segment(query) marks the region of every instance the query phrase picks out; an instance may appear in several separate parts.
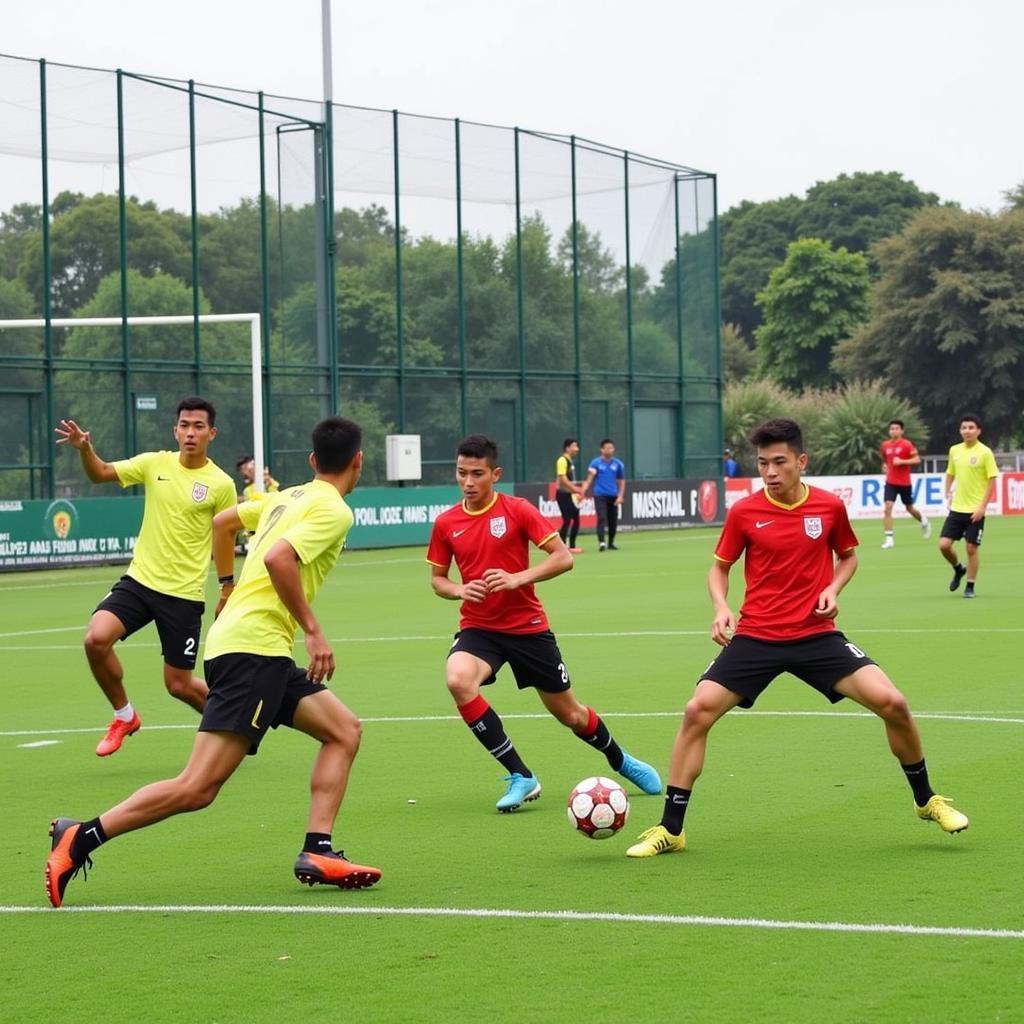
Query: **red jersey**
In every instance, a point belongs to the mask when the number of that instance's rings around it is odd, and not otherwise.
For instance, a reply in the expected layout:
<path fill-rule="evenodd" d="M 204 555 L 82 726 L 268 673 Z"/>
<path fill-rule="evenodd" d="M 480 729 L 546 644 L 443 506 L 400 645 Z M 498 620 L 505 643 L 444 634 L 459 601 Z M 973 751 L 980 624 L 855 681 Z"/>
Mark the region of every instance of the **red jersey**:
<path fill-rule="evenodd" d="M 905 437 L 894 441 L 890 440 L 882 443 L 880 450 L 886 469 L 885 479 L 886 483 L 896 486 L 907 486 L 911 484 L 911 467 L 907 465 L 893 465 L 893 458 L 898 457 L 904 459 L 914 458 L 918 454 L 915 446 Z"/>
<path fill-rule="evenodd" d="M 454 559 L 463 583 L 481 578 L 486 570 L 496 568 L 512 573 L 521 572 L 529 567 L 529 542 L 540 545 L 558 533 L 527 499 L 496 493 L 491 504 L 480 512 L 467 511 L 462 502 L 441 514 L 434 523 L 427 555 L 428 563 L 447 570 Z M 514 634 L 542 633 L 550 628 L 546 614 L 531 584 L 512 591 L 502 591 L 490 594 L 481 603 L 463 602 L 461 606 L 460 628 L 475 628 Z"/>
<path fill-rule="evenodd" d="M 806 484 L 805 498 L 791 506 L 776 502 L 762 489 L 732 505 L 714 553 L 717 560 L 731 565 L 745 554 L 746 592 L 736 633 L 764 640 L 791 640 L 834 630 L 834 621 L 813 615 L 821 591 L 832 583 L 834 575 L 834 553 L 849 551 L 859 544 L 851 527 L 844 503 L 835 494 Z"/>

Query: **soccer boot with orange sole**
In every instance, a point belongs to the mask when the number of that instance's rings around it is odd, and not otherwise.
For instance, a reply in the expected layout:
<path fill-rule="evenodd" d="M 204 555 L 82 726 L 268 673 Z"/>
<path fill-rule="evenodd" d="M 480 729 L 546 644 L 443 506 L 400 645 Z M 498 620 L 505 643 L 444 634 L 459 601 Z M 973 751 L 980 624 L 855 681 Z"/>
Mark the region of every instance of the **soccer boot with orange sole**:
<path fill-rule="evenodd" d="M 295 861 L 294 874 L 299 881 L 310 886 L 317 884 L 333 885 L 345 889 L 358 889 L 370 887 L 381 879 L 381 871 L 377 868 L 356 864 L 346 859 L 342 850 L 325 854 L 301 852 Z"/>
<path fill-rule="evenodd" d="M 83 861 L 78 861 L 72 856 L 71 848 L 82 822 L 64 817 L 60 817 L 52 820 L 49 834 L 52 838 L 51 851 L 46 863 L 45 872 L 45 887 L 48 898 L 53 907 L 58 908 L 62 905 L 64 893 L 68 883 L 81 870 L 87 879 L 87 869 L 92 867 L 92 860 L 87 855 Z"/>
<path fill-rule="evenodd" d="M 126 722 L 115 717 L 111 722 L 105 736 L 96 747 L 96 755 L 103 757 L 108 756 L 116 752 L 121 746 L 124 739 L 138 731 L 141 726 L 141 719 L 136 711 L 130 721 Z"/>

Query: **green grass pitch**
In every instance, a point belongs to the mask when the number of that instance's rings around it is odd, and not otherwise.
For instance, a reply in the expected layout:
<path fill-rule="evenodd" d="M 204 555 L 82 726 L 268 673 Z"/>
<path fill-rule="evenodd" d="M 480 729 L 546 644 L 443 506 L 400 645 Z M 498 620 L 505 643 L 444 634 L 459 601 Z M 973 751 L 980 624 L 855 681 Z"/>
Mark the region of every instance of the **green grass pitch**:
<path fill-rule="evenodd" d="M 669 1019 L 684 1021 L 1010 1021 L 1022 1013 L 1021 782 L 1024 519 L 993 519 L 986 533 L 976 601 L 948 593 L 949 570 L 906 518 L 897 520 L 896 549 L 882 552 L 880 523 L 859 523 L 861 569 L 840 599 L 840 628 L 887 669 L 918 715 L 933 784 L 972 817 L 970 830 L 953 838 L 914 817 L 909 789 L 886 746 L 881 724 L 846 701 L 834 708 L 789 676 L 779 678 L 751 712 L 734 711 L 716 727 L 687 819 L 688 851 L 643 862 L 624 858 L 630 839 L 659 818 L 661 799 L 631 791 L 631 818 L 622 834 L 600 843 L 575 835 L 565 818 L 565 798 L 579 778 L 608 771 L 604 760 L 546 716 L 532 691 L 518 692 L 506 670 L 486 693 L 544 787 L 542 799 L 509 816 L 494 813 L 503 773 L 466 732 L 443 686 L 443 664 L 458 606 L 432 596 L 422 549 L 348 552 L 316 602 L 340 665 L 332 687 L 364 720 L 363 744 L 334 838 L 354 859 L 382 866 L 382 883 L 361 893 L 301 887 L 290 872 L 305 826 L 312 741 L 280 729 L 239 770 L 211 809 L 120 838 L 98 851 L 88 881 L 72 881 L 63 911 L 49 910 L 42 887 L 48 822 L 56 814 L 92 817 L 145 783 L 177 773 L 189 753 L 196 717 L 163 691 L 156 634 L 151 626 L 119 648 L 144 728 L 109 760 L 92 754 L 109 714 L 80 651 L 87 616 L 120 570 L 111 567 L 2 577 L 0 761 L 4 793 L 0 848 L 0 979 L 5 1017 L 23 1024 L 69 1015 L 76 1021 L 288 1022 L 327 1017 L 352 1021 L 545 1021 Z M 540 586 L 579 697 L 598 708 L 625 749 L 665 770 L 681 711 L 698 675 L 714 655 L 705 580 L 716 530 L 624 534 L 621 551 L 598 554 L 591 536 L 572 573 Z M 736 567 L 732 598 L 738 609 L 743 574 Z"/>

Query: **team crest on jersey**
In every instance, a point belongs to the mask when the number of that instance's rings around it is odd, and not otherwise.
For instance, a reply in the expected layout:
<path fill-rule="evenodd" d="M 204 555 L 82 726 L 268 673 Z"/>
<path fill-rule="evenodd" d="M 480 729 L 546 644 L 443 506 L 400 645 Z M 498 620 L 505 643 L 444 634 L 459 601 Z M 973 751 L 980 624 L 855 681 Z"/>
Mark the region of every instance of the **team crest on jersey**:
<path fill-rule="evenodd" d="M 194 483 L 192 491 L 192 497 L 195 502 L 199 503 L 205 500 L 209 490 L 208 485 L 200 483 Z"/>
<path fill-rule="evenodd" d="M 804 516 L 804 527 L 806 535 L 813 539 L 818 539 L 822 534 L 823 530 L 821 517 L 817 516 Z"/>
<path fill-rule="evenodd" d="M 505 516 L 499 516 L 490 519 L 489 523 L 491 535 L 497 538 L 501 538 L 507 531 L 507 525 Z"/>

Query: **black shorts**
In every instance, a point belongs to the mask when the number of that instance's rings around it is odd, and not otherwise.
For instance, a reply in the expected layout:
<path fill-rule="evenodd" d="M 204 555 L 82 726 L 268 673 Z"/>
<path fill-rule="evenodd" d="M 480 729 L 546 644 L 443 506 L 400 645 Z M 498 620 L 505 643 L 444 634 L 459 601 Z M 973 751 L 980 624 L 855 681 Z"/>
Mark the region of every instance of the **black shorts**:
<path fill-rule="evenodd" d="M 116 616 L 125 627 L 124 640 L 152 621 L 156 623 L 164 660 L 169 666 L 185 669 L 194 669 L 197 660 L 202 618 L 205 610 L 205 603 L 164 594 L 147 587 L 128 576 L 122 576 L 94 611 L 104 610 Z"/>
<path fill-rule="evenodd" d="M 985 517 L 972 523 L 972 513 L 950 511 L 945 519 L 940 536 L 956 541 L 962 538 L 970 544 L 981 546 Z"/>
<path fill-rule="evenodd" d="M 884 502 L 895 502 L 896 498 L 900 498 L 904 507 L 908 507 L 913 506 L 913 491 L 911 485 L 897 485 L 886 482 L 884 486 Z"/>
<path fill-rule="evenodd" d="M 832 703 L 838 703 L 844 697 L 833 690 L 834 684 L 865 666 L 877 664 L 838 630 L 790 641 L 767 641 L 737 635 L 699 677 L 714 681 L 744 698 L 738 706 L 745 708 L 752 707 L 757 698 L 780 673 L 789 672 L 822 694 Z"/>
<path fill-rule="evenodd" d="M 449 655 L 459 652 L 466 652 L 486 662 L 492 669 L 491 675 L 483 681 L 483 686 L 495 682 L 497 672 L 506 663 L 510 666 L 519 689 L 533 688 L 550 693 L 564 692 L 570 688 L 571 682 L 554 635 L 551 631 L 528 634 L 511 634 L 471 628 L 456 633 Z"/>
<path fill-rule="evenodd" d="M 573 500 L 573 495 L 566 491 L 559 489 L 556 493 L 556 499 L 562 518 L 566 520 L 578 519 L 580 515 L 579 507 Z"/>
<path fill-rule="evenodd" d="M 272 657 L 246 653 L 228 653 L 204 662 L 205 678 L 210 690 L 198 731 L 232 732 L 247 738 L 252 742 L 248 754 L 255 755 L 268 727 L 291 726 L 298 703 L 304 697 L 328 689 L 325 685 L 311 681 L 292 659 L 285 657 Z"/>

